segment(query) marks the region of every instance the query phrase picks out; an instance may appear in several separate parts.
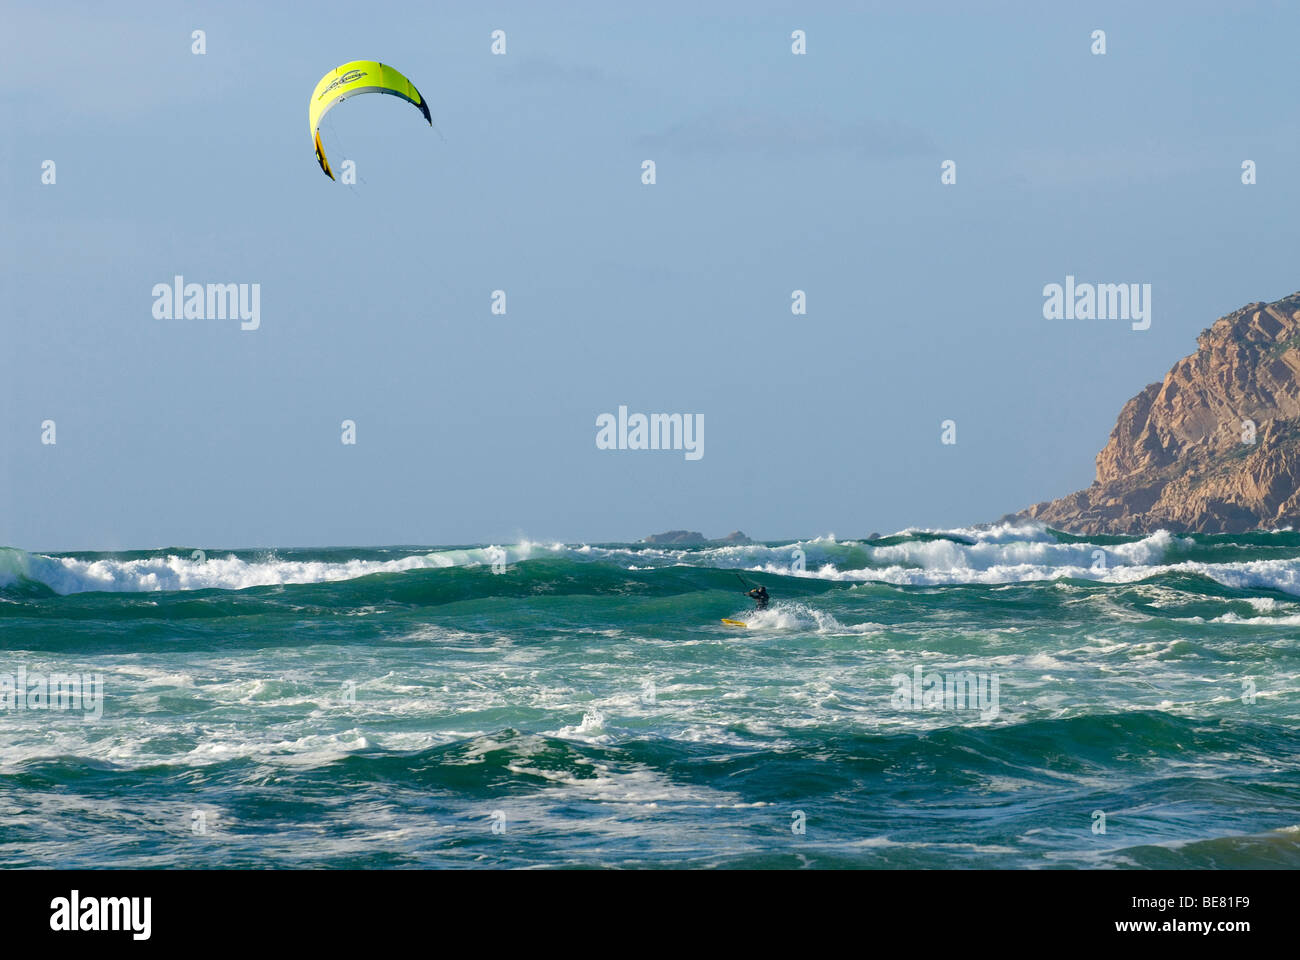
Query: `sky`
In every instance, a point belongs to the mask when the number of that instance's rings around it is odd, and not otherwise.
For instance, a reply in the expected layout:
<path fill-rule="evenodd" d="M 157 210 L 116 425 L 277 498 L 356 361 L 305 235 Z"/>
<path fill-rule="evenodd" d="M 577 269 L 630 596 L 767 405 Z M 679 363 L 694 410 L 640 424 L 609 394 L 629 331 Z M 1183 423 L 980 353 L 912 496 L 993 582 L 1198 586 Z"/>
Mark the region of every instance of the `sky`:
<path fill-rule="evenodd" d="M 0 49 L 9 75 L 0 96 L 0 545 L 36 550 L 624 541 L 675 528 L 776 540 L 979 523 L 1086 486 L 1122 404 L 1195 348 L 1195 336 L 1225 312 L 1300 290 L 1295 254 L 1300 149 L 1293 48 L 1300 8 L 1283 4 L 799 3 L 442 3 L 277 5 L 238 2 L 107 5 L 7 0 Z M 358 183 L 331 182 L 317 167 L 305 115 L 319 77 L 353 59 L 378 59 L 404 72 L 428 100 L 436 130 L 396 97 L 353 97 L 332 110 L 321 130 L 332 165 L 355 161 Z M 1151 284 L 1151 328 L 1137 331 L 1125 319 L 1044 319 L 1044 287 L 1070 275 L 1080 282 Z M 597 448 L 596 417 L 619 409 L 703 418 L 703 453 Z M 153 289 L 179 275 L 187 282 L 258 284 L 261 321 L 155 318 Z M 1255 162 L 1257 183 L 1242 184 L 1244 160 Z M 793 31 L 804 30 L 806 54 L 792 53 Z M 805 292 L 806 314 L 792 313 L 793 291 Z"/>

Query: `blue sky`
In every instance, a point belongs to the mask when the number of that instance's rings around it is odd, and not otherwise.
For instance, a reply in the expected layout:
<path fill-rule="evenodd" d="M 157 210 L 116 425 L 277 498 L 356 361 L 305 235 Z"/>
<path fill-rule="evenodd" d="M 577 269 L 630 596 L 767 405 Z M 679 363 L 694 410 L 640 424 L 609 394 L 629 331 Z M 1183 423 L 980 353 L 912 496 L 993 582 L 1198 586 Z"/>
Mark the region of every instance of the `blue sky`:
<path fill-rule="evenodd" d="M 1292 48 L 1300 18 L 1282 4 L 689 4 L 317 4 L 307 19 L 299 6 L 246 4 L 10 4 L 0 45 L 10 80 L 0 97 L 4 350 L 0 355 L 0 543 L 31 549 L 623 540 L 674 527 L 775 539 L 975 523 L 1085 486 L 1122 403 L 1195 348 L 1195 335 L 1224 312 L 1300 289 L 1294 254 L 1299 142 Z M 362 183 L 332 184 L 316 167 L 306 123 L 307 96 L 326 70 L 365 57 L 402 69 L 427 97 L 441 137 L 396 98 L 358 97 L 332 111 L 322 131 L 332 163 L 355 159 Z M 1070 274 L 1082 281 L 1152 283 L 1153 325 L 1139 333 L 1120 320 L 1044 321 L 1042 288 Z M 261 284 L 261 328 L 247 333 L 228 320 L 155 320 L 151 289 L 179 273 L 189 281 Z M 702 414 L 706 453 L 597 450 L 595 418 L 625 403 L 632 411 Z M 957 421 L 957 445 L 940 444 L 940 421 Z M 792 290 L 807 291 L 808 315 L 790 314 Z M 791 55 L 791 30 L 806 30 L 808 54 Z M 1107 55 L 1090 54 L 1092 30 L 1107 31 Z M 1258 184 L 1241 185 L 1242 160 L 1257 162 Z M 490 54 L 492 30 L 506 31 L 507 55 Z M 957 162 L 957 185 L 940 184 L 942 161 Z M 507 291 L 507 315 L 490 313 L 494 289 Z M 357 444 L 340 443 L 342 420 L 357 422 Z M 206 55 L 191 54 L 192 30 L 206 30 Z M 656 161 L 657 184 L 641 184 L 642 160 Z M 43 420 L 56 421 L 57 445 L 41 444 Z M 57 184 L 41 184 L 42 161 L 57 163 Z"/>

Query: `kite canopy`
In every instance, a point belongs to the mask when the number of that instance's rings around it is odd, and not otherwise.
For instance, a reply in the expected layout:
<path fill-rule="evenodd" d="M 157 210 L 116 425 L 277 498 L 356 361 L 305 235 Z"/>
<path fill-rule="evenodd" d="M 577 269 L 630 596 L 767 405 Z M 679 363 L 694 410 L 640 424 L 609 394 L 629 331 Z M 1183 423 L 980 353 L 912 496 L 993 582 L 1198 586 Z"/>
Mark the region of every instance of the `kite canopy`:
<path fill-rule="evenodd" d="M 309 130 L 313 139 L 317 159 L 324 173 L 333 180 L 334 176 L 325 156 L 319 133 L 320 122 L 328 111 L 344 99 L 364 93 L 381 93 L 398 97 L 418 107 L 431 127 L 432 121 L 427 103 L 412 83 L 396 69 L 374 61 L 359 60 L 343 64 L 322 77 L 313 92 L 309 105 Z"/>

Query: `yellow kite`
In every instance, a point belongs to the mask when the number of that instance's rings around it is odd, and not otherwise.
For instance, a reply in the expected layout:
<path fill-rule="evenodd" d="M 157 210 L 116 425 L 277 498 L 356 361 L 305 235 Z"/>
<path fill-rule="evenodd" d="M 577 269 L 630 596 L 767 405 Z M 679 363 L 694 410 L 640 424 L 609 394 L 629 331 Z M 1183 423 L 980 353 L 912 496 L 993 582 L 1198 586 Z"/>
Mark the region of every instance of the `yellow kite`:
<path fill-rule="evenodd" d="M 319 132 L 319 125 L 325 114 L 337 104 L 345 99 L 359 94 L 378 93 L 396 96 L 418 107 L 431 127 L 432 121 L 427 103 L 412 83 L 396 69 L 374 61 L 359 60 L 346 63 L 326 74 L 315 87 L 309 105 L 309 130 L 313 139 L 317 159 L 324 173 L 333 180 L 334 176 L 325 156 Z"/>

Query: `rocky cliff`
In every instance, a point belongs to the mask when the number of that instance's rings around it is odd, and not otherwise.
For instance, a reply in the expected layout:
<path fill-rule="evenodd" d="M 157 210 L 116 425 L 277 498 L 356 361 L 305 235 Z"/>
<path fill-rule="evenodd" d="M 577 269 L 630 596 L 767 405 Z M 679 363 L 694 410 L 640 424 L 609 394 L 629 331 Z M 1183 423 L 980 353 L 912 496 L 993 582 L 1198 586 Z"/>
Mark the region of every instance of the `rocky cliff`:
<path fill-rule="evenodd" d="M 1231 532 L 1300 524 L 1300 296 L 1299 292 L 1272 304 L 1254 303 L 1219 319 L 1198 338 L 1198 351 L 1176 363 L 1161 382 L 1152 384 L 1126 403 L 1104 449 L 1098 454 L 1096 478 L 1091 487 L 1054 501 L 1040 503 L 1019 514 L 1071 533 L 1142 533 L 1162 528 L 1176 531 Z"/>

